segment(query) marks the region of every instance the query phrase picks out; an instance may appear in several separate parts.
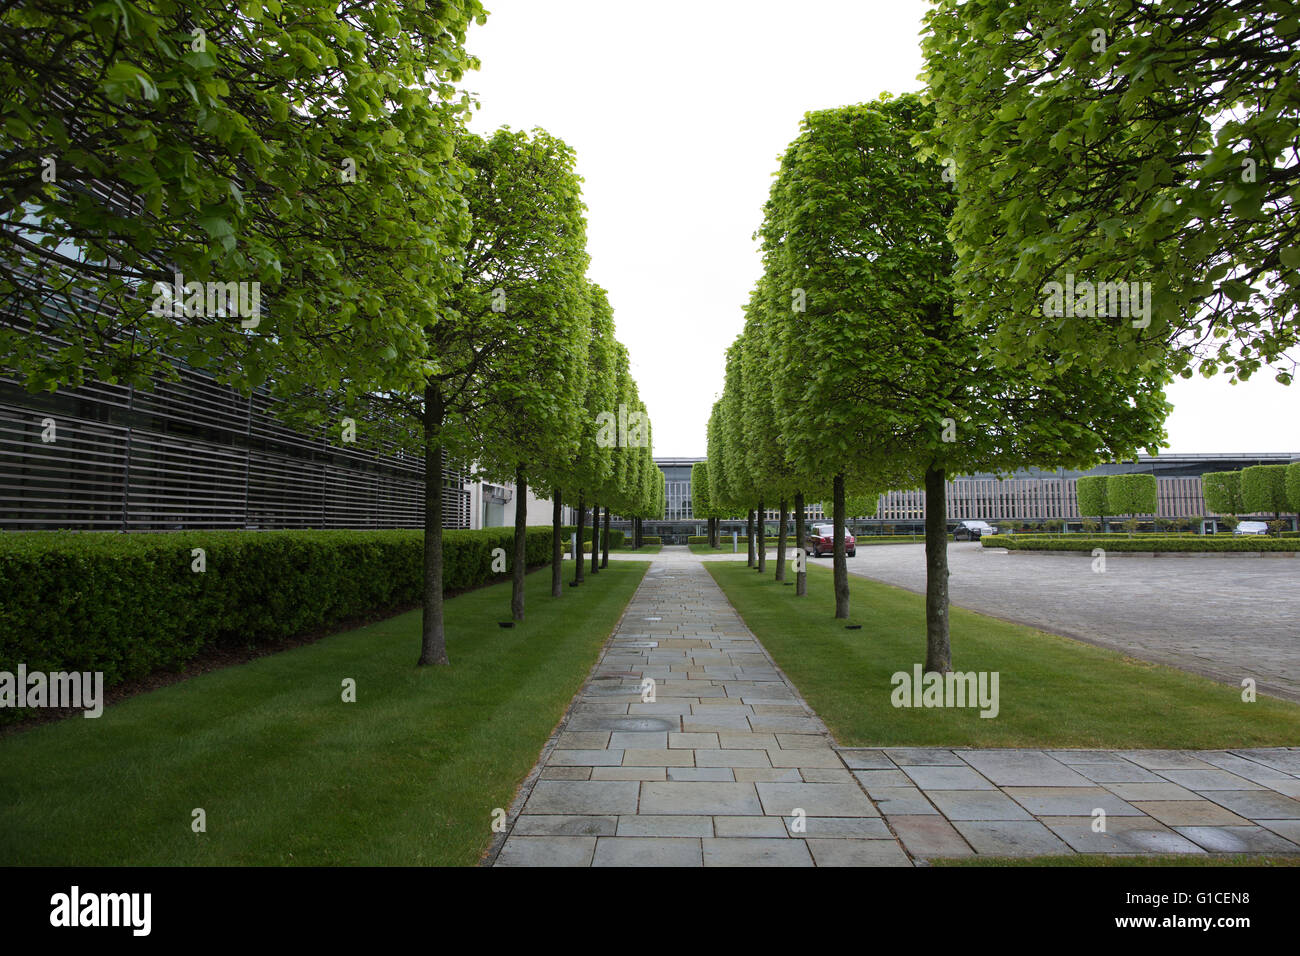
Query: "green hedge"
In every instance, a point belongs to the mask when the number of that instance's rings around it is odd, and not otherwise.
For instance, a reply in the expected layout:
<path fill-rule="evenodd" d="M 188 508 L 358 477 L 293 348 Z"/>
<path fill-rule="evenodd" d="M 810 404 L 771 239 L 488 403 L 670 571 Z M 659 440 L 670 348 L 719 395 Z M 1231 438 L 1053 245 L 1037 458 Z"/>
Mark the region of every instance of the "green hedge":
<path fill-rule="evenodd" d="M 254 646 L 304 634 L 343 621 L 419 601 L 421 593 L 423 536 L 421 531 L 191 531 L 151 534 L 92 532 L 3 532 L 0 541 L 0 671 L 13 672 L 20 661 L 31 671 L 103 671 L 106 687 L 165 669 L 178 669 L 206 647 L 225 642 Z M 459 591 L 509 576 L 491 573 L 493 548 L 513 555 L 513 529 L 444 532 L 444 588 Z M 527 532 L 526 553 L 529 566 L 549 562 L 551 531 L 540 527 Z M 206 571 L 192 570 L 192 548 L 205 551 Z"/>
<path fill-rule="evenodd" d="M 1133 538 L 1106 538 L 1080 534 L 1056 538 L 1023 535 L 1019 536 L 988 536 L 982 539 L 983 546 L 1030 551 L 1091 551 L 1099 546 L 1108 552 L 1277 552 L 1300 551 L 1300 540 L 1283 540 L 1258 536 L 1181 536 Z"/>
<path fill-rule="evenodd" d="M 661 536 L 655 535 L 642 535 L 641 540 L 642 544 L 649 544 L 662 545 L 662 540 Z"/>

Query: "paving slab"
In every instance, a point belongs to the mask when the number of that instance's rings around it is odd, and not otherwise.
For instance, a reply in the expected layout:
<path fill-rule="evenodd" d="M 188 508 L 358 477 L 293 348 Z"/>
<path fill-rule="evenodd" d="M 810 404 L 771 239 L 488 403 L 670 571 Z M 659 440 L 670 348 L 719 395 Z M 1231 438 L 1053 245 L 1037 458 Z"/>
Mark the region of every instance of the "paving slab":
<path fill-rule="evenodd" d="M 925 790 L 991 790 L 996 789 L 993 784 L 970 767 L 916 765 L 902 768 L 903 773 L 913 785 Z"/>
<path fill-rule="evenodd" d="M 818 867 L 912 866 L 912 862 L 896 841 L 891 840 L 811 839 L 806 840 L 808 849 Z"/>
<path fill-rule="evenodd" d="M 1300 748 L 1272 748 L 1264 749 L 1232 750 L 1232 753 L 1269 767 L 1294 775 L 1300 776 Z"/>
<path fill-rule="evenodd" d="M 1143 812 L 1110 792 L 1100 787 L 1007 787 L 1002 791 L 1035 816 L 1092 816 L 1096 810 L 1102 810 L 1108 816 L 1143 816 Z"/>
<path fill-rule="evenodd" d="M 1215 791 L 1207 795 L 1215 802 L 1245 817 L 1258 822 L 1268 820 L 1300 820 L 1300 802 L 1284 795 L 1266 790 L 1246 791 Z"/>
<path fill-rule="evenodd" d="M 1163 783 L 1107 783 L 1102 786 L 1125 801 L 1164 801 L 1193 800 L 1197 799 L 1197 794 L 1178 785 L 1167 782 Z"/>
<path fill-rule="evenodd" d="M 953 821 L 953 826 L 976 852 L 983 855 L 1011 857 L 1067 854 L 1071 852 L 1070 847 L 1044 825 L 1036 820 L 1018 821 Z"/>
<path fill-rule="evenodd" d="M 796 809 L 802 809 L 807 816 L 844 817 L 879 817 L 879 813 L 858 785 L 790 783 L 755 783 L 765 814 L 776 816 L 791 816 Z"/>
<path fill-rule="evenodd" d="M 516 836 L 512 834 L 506 841 L 494 865 L 505 867 L 585 867 L 591 865 L 597 837 L 547 836 Z"/>
<path fill-rule="evenodd" d="M 787 836 L 786 826 L 780 818 L 771 817 L 735 816 L 719 816 L 713 818 L 715 836 L 721 838 L 783 838 Z"/>
<path fill-rule="evenodd" d="M 618 818 L 611 816 L 585 815 L 558 815 L 527 814 L 519 816 L 511 831 L 511 835 L 526 836 L 615 836 Z"/>
<path fill-rule="evenodd" d="M 927 815 L 939 813 L 920 790 L 913 787 L 872 788 L 867 792 L 882 813 L 886 815 Z"/>
<path fill-rule="evenodd" d="M 660 816 L 636 815 L 624 815 L 617 818 L 617 833 L 604 835 L 616 835 L 620 837 L 710 837 L 714 834 L 712 818 L 708 816 L 690 815 Z"/>
<path fill-rule="evenodd" d="M 1300 846 L 1262 827 L 1254 826 L 1180 826 L 1173 829 L 1210 852 L 1223 853 L 1262 853 L 1293 854 L 1300 853 Z"/>
<path fill-rule="evenodd" d="M 645 814 L 757 815 L 763 815 L 763 810 L 753 783 L 673 782 L 661 783 L 646 783 L 642 785 L 639 813 Z"/>
<path fill-rule="evenodd" d="M 703 866 L 700 838 L 654 837 L 616 837 L 598 837 L 591 866 L 635 867 L 640 866 L 661 867 L 665 866 L 684 867 Z"/>
<path fill-rule="evenodd" d="M 1073 849 L 1081 853 L 1150 854 L 1204 854 L 1204 850 L 1194 842 L 1147 817 L 1106 817 L 1104 830 L 1095 830 L 1095 820 L 1089 817 L 1049 816 L 1040 818 L 1041 822 L 1055 833 Z"/>
<path fill-rule="evenodd" d="M 928 798 L 949 821 L 1010 821 L 1032 819 L 1031 814 L 1002 792 L 982 790 L 966 791 L 947 790 L 943 791 L 927 791 Z M 886 807 L 885 812 L 891 812 Z"/>
<path fill-rule="evenodd" d="M 615 814 L 636 812 L 639 788 L 643 785 L 635 782 L 559 781 L 542 780 L 537 782 L 524 808 L 524 813 L 543 814 Z"/>
<path fill-rule="evenodd" d="M 1264 790 L 1261 786 L 1227 771 L 1212 768 L 1204 770 L 1166 769 L 1159 771 L 1160 775 L 1172 782 L 1195 791 L 1244 790 Z"/>
<path fill-rule="evenodd" d="M 847 767 L 852 770 L 895 770 L 895 764 L 882 750 L 847 749 L 841 747 L 838 752 Z"/>
<path fill-rule="evenodd" d="M 997 786 L 1089 786 L 1092 782 L 1077 771 L 1041 751 L 1029 750 L 994 750 L 974 751 L 967 750 L 956 752 L 964 761 Z"/>
<path fill-rule="evenodd" d="M 803 840 L 752 838 L 715 838 L 703 840 L 703 862 L 705 866 L 731 867 L 784 866 L 814 866 L 814 860 Z"/>
<path fill-rule="evenodd" d="M 952 824 L 939 814 L 926 815 L 890 815 L 885 818 L 889 826 L 900 839 L 905 847 L 914 857 L 922 859 L 967 857 L 973 855 L 974 851 Z"/>

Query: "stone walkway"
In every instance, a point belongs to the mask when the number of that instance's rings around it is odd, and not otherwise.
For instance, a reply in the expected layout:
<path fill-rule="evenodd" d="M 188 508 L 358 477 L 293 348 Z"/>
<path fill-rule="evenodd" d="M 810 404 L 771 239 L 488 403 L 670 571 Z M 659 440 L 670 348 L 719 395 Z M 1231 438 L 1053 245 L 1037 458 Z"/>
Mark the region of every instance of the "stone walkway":
<path fill-rule="evenodd" d="M 496 866 L 768 866 L 905 865 L 939 856 L 1068 854 L 1072 852 L 1173 853 L 1238 852 L 1300 853 L 1300 770 L 1300 748 L 1199 753 L 908 748 L 839 749 L 821 722 L 751 634 L 695 555 L 668 548 L 656 557 L 595 669 L 515 802 L 506 836 L 490 859 Z M 1093 831 L 1098 810 L 1105 814 L 1105 831 Z"/>

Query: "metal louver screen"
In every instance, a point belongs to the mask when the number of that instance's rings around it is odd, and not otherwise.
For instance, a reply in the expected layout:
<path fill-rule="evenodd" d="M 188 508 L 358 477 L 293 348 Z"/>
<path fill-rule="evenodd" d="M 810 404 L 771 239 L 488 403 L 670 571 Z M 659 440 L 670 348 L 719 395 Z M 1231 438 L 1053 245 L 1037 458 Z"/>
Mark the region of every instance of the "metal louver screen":
<path fill-rule="evenodd" d="M 210 528 L 417 528 L 423 521 L 423 466 L 414 458 L 333 447 L 323 438 L 293 431 L 271 417 L 267 396 L 244 397 L 193 370 L 181 370 L 179 383 L 160 383 L 153 393 L 94 383 L 53 394 L 29 395 L 12 380 L 0 378 L 0 528 L 13 530 L 61 528 L 140 531 Z M 444 526 L 464 529 L 470 527 L 470 499 L 462 472 L 444 468 Z"/>

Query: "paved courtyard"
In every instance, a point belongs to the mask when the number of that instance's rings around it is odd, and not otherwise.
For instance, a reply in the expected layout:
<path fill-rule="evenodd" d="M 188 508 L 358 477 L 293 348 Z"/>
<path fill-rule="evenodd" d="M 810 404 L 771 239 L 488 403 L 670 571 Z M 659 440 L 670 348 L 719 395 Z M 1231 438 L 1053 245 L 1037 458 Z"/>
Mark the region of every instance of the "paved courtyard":
<path fill-rule="evenodd" d="M 777 866 L 910 865 L 936 857 L 1089 853 L 1300 853 L 1300 748 L 1209 752 L 1123 751 L 951 750 L 932 748 L 842 749 L 757 642 L 697 559 L 682 549 L 658 554 L 589 679 L 526 782 L 489 861 L 498 866 Z"/>
<path fill-rule="evenodd" d="M 1239 687 L 1245 677 L 1255 678 L 1259 691 L 1300 702 L 1300 611 L 1295 600 L 1300 581 L 1300 558 L 1145 557 L 1108 553 L 1105 573 L 1093 572 L 1091 555 L 1044 555 L 982 548 L 979 543 L 950 543 L 950 599 L 952 604 L 1122 651 L 1136 657 L 1192 671 Z M 848 563 L 850 572 L 922 593 L 925 585 L 924 546 L 919 544 L 863 546 Z"/>

